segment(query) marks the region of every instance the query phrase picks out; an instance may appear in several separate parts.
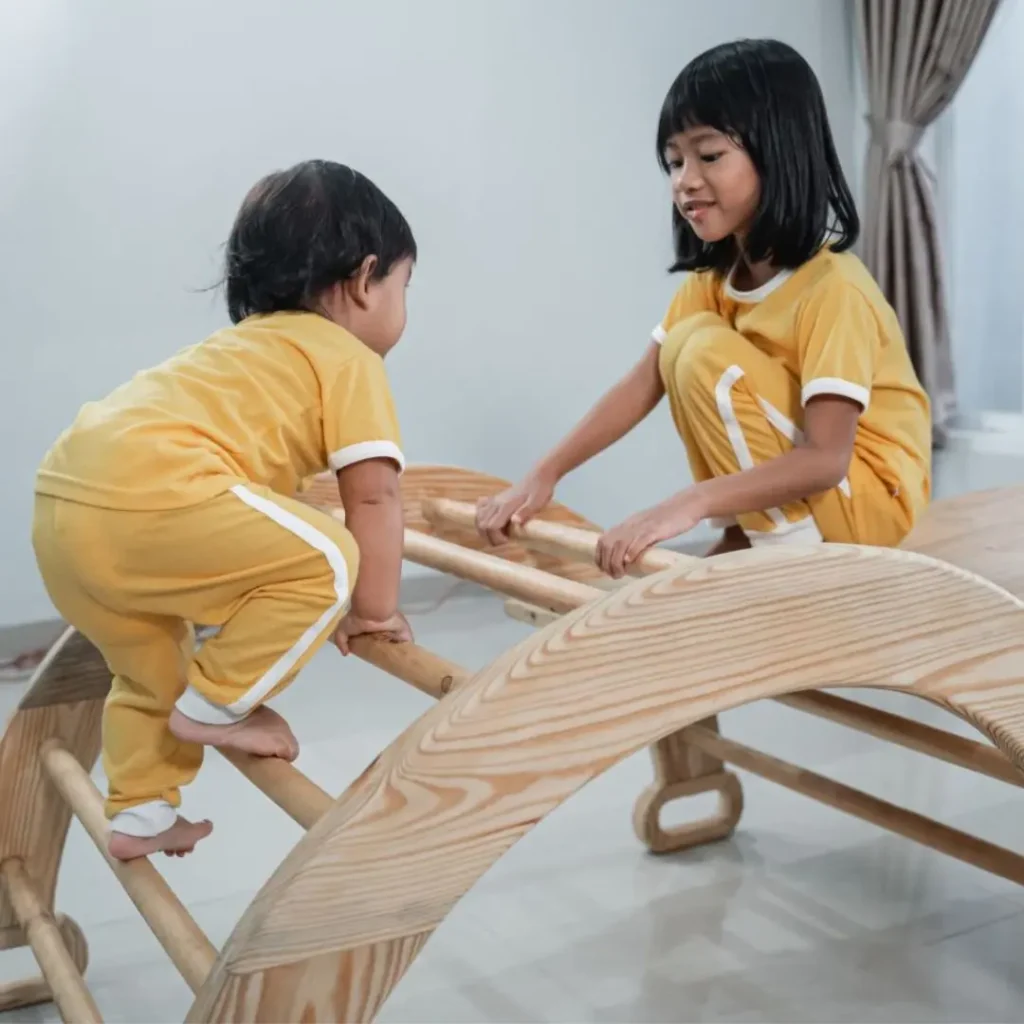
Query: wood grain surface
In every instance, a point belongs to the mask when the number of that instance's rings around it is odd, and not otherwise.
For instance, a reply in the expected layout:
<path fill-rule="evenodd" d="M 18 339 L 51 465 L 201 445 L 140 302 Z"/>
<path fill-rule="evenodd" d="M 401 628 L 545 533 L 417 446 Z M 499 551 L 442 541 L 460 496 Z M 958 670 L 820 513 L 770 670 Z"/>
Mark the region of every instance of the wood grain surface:
<path fill-rule="evenodd" d="M 593 778 L 642 747 L 652 746 L 660 797 L 718 788 L 724 803 L 715 827 L 723 834 L 736 824 L 743 798 L 725 759 L 787 780 L 794 769 L 717 735 L 717 715 L 741 704 L 829 687 L 880 687 L 920 696 L 969 720 L 1003 752 L 985 765 L 997 778 L 1024 767 L 1024 606 L 1024 549 L 1018 524 L 1024 487 L 937 503 L 906 546 L 930 554 L 839 546 L 747 550 L 706 561 L 684 560 L 611 591 L 582 588 L 607 583 L 595 566 L 568 557 L 587 537 L 550 529 L 536 552 L 516 541 L 492 550 L 466 526 L 448 529 L 422 507 L 429 498 L 471 502 L 506 485 L 493 477 L 436 465 L 410 468 L 402 482 L 409 528 L 494 555 L 513 568 L 512 576 L 482 558 L 476 564 L 526 602 L 544 590 L 562 606 L 585 601 L 472 675 L 426 651 L 372 648 L 362 654 L 441 700 L 386 748 L 335 802 L 291 773 L 238 765 L 310 829 L 247 910 L 206 976 L 213 953 L 201 933 L 171 945 L 197 991 L 189 1021 L 369 1021 L 452 907 L 517 840 Z M 20 917 L 0 891 L 0 946 L 24 941 L 23 921 L 51 921 L 54 888 L 70 812 L 42 770 L 40 754 L 99 836 L 96 795 L 81 796 L 99 749 L 99 718 L 110 677 L 90 644 L 69 629 L 43 664 L 0 742 L 0 859 L 19 858 Z M 864 718 L 855 707 L 815 707 L 798 698 L 793 705 L 894 738 L 898 723 Z M 423 558 L 449 559 L 471 578 L 477 569 L 443 544 L 420 545 Z M 80 932 L 56 919 L 79 972 L 87 958 Z M 44 995 L 45 983 L 37 979 L 0 988 L 6 1000 Z M 564 526 L 594 530 L 581 516 L 556 505 L 543 518 Z M 305 498 L 337 507 L 335 481 L 320 479 Z M 576 584 L 560 589 L 528 571 L 540 567 Z M 807 774 L 789 780 L 811 793 L 831 784 Z M 51 973 L 58 960 L 53 927 L 35 927 L 50 945 Z M 948 760 L 971 760 L 971 747 L 948 752 Z M 920 750 L 938 740 L 923 733 L 912 738 Z M 865 803 L 864 816 L 883 814 Z"/>
<path fill-rule="evenodd" d="M 828 546 L 738 552 L 635 581 L 563 617 L 506 653 L 427 712 L 378 757 L 297 846 L 239 922 L 188 1019 L 227 1020 L 226 1009 L 246 992 L 248 1020 L 286 1013 L 290 1019 L 368 1020 L 374 1015 L 411 956 L 466 891 L 510 846 L 582 785 L 639 748 L 742 703 L 821 686 L 875 686 L 916 694 L 959 713 L 988 735 L 1019 767 L 1024 761 L 1024 705 L 1021 682 L 1024 605 L 1006 592 L 965 572 L 914 554 L 880 549 Z M 318 982 L 281 990 L 301 961 L 316 962 Z"/>

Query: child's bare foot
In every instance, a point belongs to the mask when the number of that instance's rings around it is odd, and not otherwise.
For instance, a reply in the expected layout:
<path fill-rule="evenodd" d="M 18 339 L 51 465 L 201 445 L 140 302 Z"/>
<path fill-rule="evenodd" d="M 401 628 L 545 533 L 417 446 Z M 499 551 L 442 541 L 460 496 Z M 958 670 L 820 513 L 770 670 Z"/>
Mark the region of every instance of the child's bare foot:
<path fill-rule="evenodd" d="M 299 752 L 298 742 L 287 723 L 280 715 L 265 706 L 260 706 L 243 720 L 229 725 L 210 725 L 190 719 L 175 708 L 170 717 L 169 729 L 179 740 L 209 746 L 229 748 L 262 757 L 279 757 L 288 761 L 295 761 Z"/>
<path fill-rule="evenodd" d="M 207 820 L 195 823 L 179 816 L 171 827 L 153 837 L 138 837 L 119 832 L 111 831 L 108 843 L 108 852 L 115 859 L 125 861 L 147 856 L 157 852 L 163 852 L 169 856 L 184 856 L 192 851 L 196 843 L 211 833 L 213 825 Z"/>

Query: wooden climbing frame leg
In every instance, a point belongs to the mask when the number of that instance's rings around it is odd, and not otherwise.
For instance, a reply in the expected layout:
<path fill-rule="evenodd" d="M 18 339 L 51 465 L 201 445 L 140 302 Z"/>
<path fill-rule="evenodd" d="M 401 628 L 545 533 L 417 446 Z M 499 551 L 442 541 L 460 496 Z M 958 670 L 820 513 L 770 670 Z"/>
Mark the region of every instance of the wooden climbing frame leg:
<path fill-rule="evenodd" d="M 655 778 L 638 799 L 634 807 L 633 822 L 637 836 L 653 853 L 669 853 L 723 839 L 733 832 L 741 816 L 743 805 L 742 789 L 738 777 L 725 769 L 722 761 L 687 742 L 687 729 L 683 729 L 657 741 L 651 749 Z M 719 797 L 718 813 L 709 818 L 669 828 L 661 824 L 661 812 L 667 803 L 709 792 L 717 793 Z M 718 732 L 717 717 L 699 723 L 706 730 Z"/>
<path fill-rule="evenodd" d="M 43 765 L 51 780 L 80 821 L 167 953 L 193 991 L 199 991 L 218 953 L 154 866 L 145 857 L 123 863 L 111 857 L 107 850 L 107 826 L 100 794 L 82 765 L 58 741 L 50 740 L 42 743 L 41 756 Z"/>
<path fill-rule="evenodd" d="M 77 1024 L 91 1024 L 103 1020 L 85 984 L 81 971 L 65 941 L 58 924 L 46 908 L 22 861 L 16 858 L 9 858 L 0 865 L 0 876 L 19 921 L 43 974 L 46 995 L 52 998 L 65 1021 Z"/>
<path fill-rule="evenodd" d="M 56 1002 L 55 994 L 46 978 L 42 975 L 0 984 L 0 1013 L 50 1002 Z M 44 912 L 55 924 L 63 944 L 79 977 L 83 977 L 88 965 L 88 947 L 81 929 L 73 919 L 63 914 L 53 915 L 42 905 Z M 16 948 L 30 944 L 25 929 L 19 925 L 0 929 L 0 951 Z M 14 896 L 9 891 L 9 884 L 1 884 L 0 888 L 10 903 L 14 903 Z M 37 899 L 39 893 L 33 882 Z M 93 1019 L 82 1016 L 82 1020 Z"/>

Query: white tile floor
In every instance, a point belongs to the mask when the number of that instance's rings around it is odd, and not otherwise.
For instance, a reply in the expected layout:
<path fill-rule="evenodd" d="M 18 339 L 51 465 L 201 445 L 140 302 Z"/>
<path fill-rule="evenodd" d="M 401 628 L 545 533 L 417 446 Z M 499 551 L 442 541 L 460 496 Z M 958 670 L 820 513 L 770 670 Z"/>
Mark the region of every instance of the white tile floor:
<path fill-rule="evenodd" d="M 645 754 L 610 771 L 528 835 L 456 909 L 412 968 L 380 1016 L 385 1022 L 424 1022 L 887 1021 L 1024 1021 L 1024 890 L 749 776 L 743 776 L 747 808 L 733 840 L 678 856 L 651 858 L 636 842 L 629 822 L 632 803 L 651 775 Z M 757 704 L 726 715 L 723 728 L 738 739 L 1017 849 L 1024 848 L 1024 799 L 1014 790 L 772 704 Z M 68 841 L 57 904 L 82 924 L 92 949 L 88 978 L 108 1022 L 180 1022 L 191 1004 L 188 992 L 77 824 Z M 218 829 L 193 858 L 159 865 L 215 944 L 223 942 L 250 898 L 299 837 L 299 829 L 214 754 L 187 796 L 188 809 L 214 817 Z M 299 766 L 328 789 L 338 792 L 429 703 L 427 698 L 363 664 L 324 650 L 279 704 L 304 744 Z M 528 631 L 503 617 L 499 601 L 468 595 L 427 616 L 413 616 L 418 641 L 468 666 L 480 666 Z M 938 462 L 937 491 L 946 494 L 1024 480 L 1024 460 L 952 453 Z M 873 694 L 873 702 L 957 729 L 954 719 L 906 698 Z M 33 972 L 28 953 L 0 953 L 0 981 Z M 0 1021 L 57 1021 L 54 1006 L 0 1014 Z M 17 686 L 0 687 L 0 713 L 6 715 L 20 694 Z"/>

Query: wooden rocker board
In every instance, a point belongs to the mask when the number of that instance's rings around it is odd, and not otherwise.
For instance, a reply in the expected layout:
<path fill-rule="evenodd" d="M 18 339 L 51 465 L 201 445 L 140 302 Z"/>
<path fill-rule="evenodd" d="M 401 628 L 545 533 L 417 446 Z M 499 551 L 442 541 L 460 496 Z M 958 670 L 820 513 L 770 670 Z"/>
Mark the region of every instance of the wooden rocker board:
<path fill-rule="evenodd" d="M 609 591 L 594 587 L 596 568 L 576 560 L 594 545 L 588 522 L 559 507 L 497 554 L 451 541 L 467 531 L 448 524 L 438 498 L 465 502 L 501 487 L 501 481 L 441 466 L 408 470 L 406 557 L 499 588 L 547 623 L 475 675 L 417 647 L 361 640 L 355 653 L 441 699 L 379 755 L 336 800 L 284 762 L 232 757 L 232 763 L 309 830 L 257 895 L 221 951 L 215 950 L 148 860 L 110 865 L 196 994 L 187 1021 L 369 1021 L 454 904 L 505 851 L 580 787 L 637 750 L 654 745 L 657 780 L 642 800 L 638 830 L 653 849 L 676 849 L 728 835 L 742 810 L 739 783 L 723 764 L 734 763 L 1017 881 L 1024 881 L 1024 858 L 726 740 L 714 727 L 719 714 L 756 699 L 808 699 L 825 678 L 831 686 L 888 688 L 936 702 L 970 722 L 995 745 L 977 744 L 899 719 L 850 702 L 806 709 L 1016 784 L 1024 763 L 1023 604 L 1018 598 L 1022 546 L 1008 511 L 1021 489 L 937 504 L 907 552 L 837 546 L 744 551 L 703 562 L 652 552 L 649 574 Z M 99 716 L 108 681 L 96 651 L 69 629 L 44 661 L 0 742 L 0 948 L 30 943 L 44 977 L 0 988 L 0 1005 L 14 1007 L 52 996 L 67 1021 L 100 1020 L 82 977 L 87 951 L 78 926 L 54 914 L 56 874 L 72 810 L 103 851 L 105 825 L 100 797 L 88 776 L 99 750 Z M 649 829 L 654 805 L 704 789 L 722 794 L 722 814 L 679 833 Z M 316 505 L 334 501 L 318 481 L 305 498 Z M 1011 558 L 999 570 L 992 548 Z M 1001 573 L 996 585 L 975 572 Z"/>

